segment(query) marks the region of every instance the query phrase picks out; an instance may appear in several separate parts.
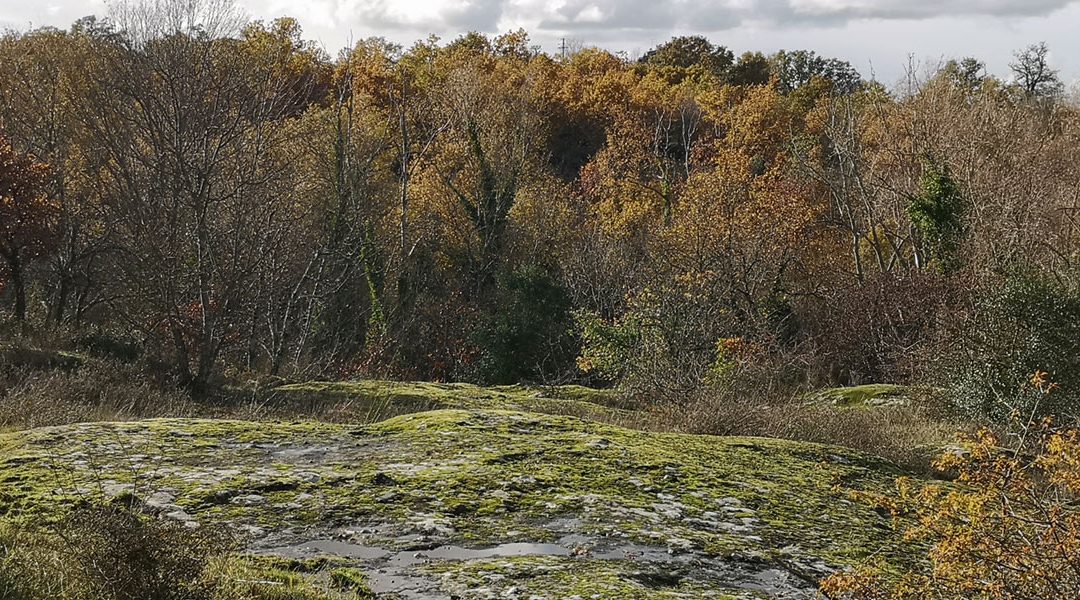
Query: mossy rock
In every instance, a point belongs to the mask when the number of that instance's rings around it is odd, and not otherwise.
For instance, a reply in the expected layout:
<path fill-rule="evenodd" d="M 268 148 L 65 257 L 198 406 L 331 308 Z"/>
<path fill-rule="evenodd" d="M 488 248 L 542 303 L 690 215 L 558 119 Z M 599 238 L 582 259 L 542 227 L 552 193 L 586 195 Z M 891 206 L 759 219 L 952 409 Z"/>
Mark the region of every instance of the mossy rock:
<path fill-rule="evenodd" d="M 888 406 L 905 406 L 909 404 L 910 390 L 904 386 L 888 384 L 869 384 L 857 386 L 824 389 L 810 394 L 809 402 L 813 404 L 829 404 L 844 408 L 858 408 Z"/>
<path fill-rule="evenodd" d="M 71 425 L 0 435 L 0 516 L 11 522 L 44 523 L 79 503 L 121 500 L 159 518 L 176 519 L 192 527 L 224 523 L 245 535 L 251 555 L 301 561 L 333 558 L 334 578 L 381 597 L 448 597 L 715 598 L 811 598 L 817 581 L 828 573 L 873 559 L 903 569 L 921 552 L 905 544 L 887 516 L 857 498 L 890 491 L 900 470 L 882 459 L 838 447 L 758 438 L 728 438 L 640 432 L 575 418 L 503 410 L 459 409 L 410 414 L 368 426 L 299 422 L 264 423 L 176 419 Z"/>
<path fill-rule="evenodd" d="M 461 383 L 406 382 L 377 380 L 293 383 L 277 386 L 266 394 L 268 401 L 275 407 L 294 407 L 298 413 L 317 414 L 333 406 L 346 407 L 348 414 L 363 422 L 373 422 L 404 414 L 444 409 L 491 409 L 514 410 L 575 416 L 618 423 L 628 416 L 627 407 L 616 392 L 572 385 L 558 386 L 531 386 L 519 385 L 486 387 Z"/>

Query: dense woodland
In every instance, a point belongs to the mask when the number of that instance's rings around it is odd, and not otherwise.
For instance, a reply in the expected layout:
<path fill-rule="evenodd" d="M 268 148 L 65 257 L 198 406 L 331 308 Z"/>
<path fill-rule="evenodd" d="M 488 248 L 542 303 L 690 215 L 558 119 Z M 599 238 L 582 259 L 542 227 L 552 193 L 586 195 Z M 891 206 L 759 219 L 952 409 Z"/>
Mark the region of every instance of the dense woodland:
<path fill-rule="evenodd" d="M 848 63 L 803 51 L 740 54 L 700 37 L 677 37 L 635 60 L 594 47 L 552 57 L 531 46 L 526 32 L 423 40 L 406 49 L 379 39 L 364 40 L 334 57 L 307 40 L 294 19 L 247 23 L 226 2 L 160 3 L 121 6 L 109 19 L 83 18 L 66 31 L 46 28 L 0 37 L 0 277 L 8 333 L 65 331 L 93 350 L 142 361 L 164 381 L 204 391 L 226 376 L 360 377 L 611 385 L 662 397 L 698 389 L 789 390 L 807 386 L 888 381 L 939 386 L 979 413 L 1008 413 L 1014 393 L 1037 368 L 1053 374 L 1062 387 L 1060 412 L 1071 408 L 1080 325 L 1077 261 L 1080 149 L 1080 108 L 1069 101 L 1042 44 L 1018 51 L 1010 73 L 991 76 L 974 57 L 911 72 L 895 87 L 862 78 Z"/>
<path fill-rule="evenodd" d="M 872 503 L 927 560 L 898 568 L 876 552 L 861 567 L 823 579 L 825 597 L 867 600 L 1061 598 L 1080 597 L 1080 264 L 1080 105 L 1057 76 L 1044 43 L 1017 50 L 1007 73 L 990 74 L 976 57 L 909 69 L 902 82 L 886 84 L 863 77 L 849 63 L 804 50 L 740 53 L 698 36 L 676 37 L 636 59 L 590 46 L 546 55 L 523 32 L 420 40 L 407 49 L 375 37 L 331 56 L 290 20 L 247 22 L 229 0 L 152 0 L 116 6 L 108 18 L 83 18 L 66 30 L 48 28 L 0 34 L 0 430 L 160 416 L 375 422 L 382 414 L 349 398 L 274 396 L 288 382 L 368 379 L 535 384 L 498 390 L 524 397 L 552 384 L 587 384 L 594 418 L 638 429 L 765 436 L 844 445 L 892 460 L 872 464 L 900 477 L 895 487 L 836 497 L 837 506 Z M 59 522 L 0 521 L 0 600 L 139 598 L 242 600 L 327 597 L 252 590 L 265 577 L 226 573 L 224 587 L 207 584 L 207 561 L 230 547 L 165 525 L 132 495 L 127 506 L 77 507 Z M 905 398 L 893 405 L 859 404 L 859 395 L 899 389 Z M 3 503 L 25 491 L 24 477 L 3 469 Z M 385 388 L 436 389 L 429 383 L 364 382 Z M 566 398 L 547 407 L 557 413 L 582 404 Z M 16 470 L 45 454 L 0 463 Z M 23 442 L 11 435 L 0 440 L 4 453 Z M 928 473 L 963 485 L 931 483 Z"/>

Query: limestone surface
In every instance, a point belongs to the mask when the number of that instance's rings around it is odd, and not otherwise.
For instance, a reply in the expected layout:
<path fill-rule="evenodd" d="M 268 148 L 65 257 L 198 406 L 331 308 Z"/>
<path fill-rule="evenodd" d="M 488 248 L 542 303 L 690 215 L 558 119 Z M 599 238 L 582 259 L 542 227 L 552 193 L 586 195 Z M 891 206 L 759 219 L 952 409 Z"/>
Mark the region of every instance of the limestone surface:
<path fill-rule="evenodd" d="M 755 438 L 727 438 L 639 432 L 571 417 L 503 410 L 459 409 L 409 414 L 366 426 L 302 422 L 254 422 L 174 419 L 73 425 L 0 435 L 0 513 L 3 519 L 48 521 L 81 502 L 129 502 L 156 518 L 176 520 L 189 527 L 228 527 L 242 536 L 253 561 L 284 565 L 331 564 L 334 577 L 362 580 L 366 597 L 423 599 L 478 598 L 811 598 L 821 577 L 873 558 L 901 567 L 909 559 L 889 517 L 859 499 L 863 492 L 884 492 L 892 486 L 898 470 L 881 459 L 837 447 Z M 303 569 L 313 577 L 326 576 L 318 569 Z"/>

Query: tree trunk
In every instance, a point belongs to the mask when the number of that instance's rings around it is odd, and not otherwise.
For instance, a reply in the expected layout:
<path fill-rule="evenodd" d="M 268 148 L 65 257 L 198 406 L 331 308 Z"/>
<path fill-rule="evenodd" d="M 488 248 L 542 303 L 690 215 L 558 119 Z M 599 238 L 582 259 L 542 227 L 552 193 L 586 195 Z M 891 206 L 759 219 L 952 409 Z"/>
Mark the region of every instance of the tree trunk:
<path fill-rule="evenodd" d="M 59 276 L 55 304 L 51 312 L 51 320 L 54 325 L 58 325 L 62 323 L 66 314 L 71 290 L 70 282 L 71 278 L 66 268 L 63 268 Z"/>
<path fill-rule="evenodd" d="M 26 293 L 22 267 L 17 260 L 15 264 L 11 266 L 12 278 L 12 282 L 14 287 L 15 301 L 15 311 L 14 313 L 16 321 L 23 322 L 26 320 Z"/>
<path fill-rule="evenodd" d="M 175 365 L 179 385 L 186 387 L 191 387 L 194 380 L 190 367 L 190 356 L 183 332 L 179 325 L 175 321 L 170 323 L 170 328 L 176 353 Z"/>
<path fill-rule="evenodd" d="M 198 369 L 195 377 L 190 386 L 192 392 L 198 395 L 203 395 L 206 391 L 217 360 L 218 352 L 218 345 L 208 340 L 205 340 L 199 352 Z"/>
<path fill-rule="evenodd" d="M 13 289 L 14 299 L 14 316 L 16 321 L 20 322 L 24 322 L 26 318 L 26 295 L 23 263 L 21 259 L 21 255 L 20 248 L 0 248 L 0 253 L 5 259 L 8 267 L 10 279 L 10 283 Z"/>

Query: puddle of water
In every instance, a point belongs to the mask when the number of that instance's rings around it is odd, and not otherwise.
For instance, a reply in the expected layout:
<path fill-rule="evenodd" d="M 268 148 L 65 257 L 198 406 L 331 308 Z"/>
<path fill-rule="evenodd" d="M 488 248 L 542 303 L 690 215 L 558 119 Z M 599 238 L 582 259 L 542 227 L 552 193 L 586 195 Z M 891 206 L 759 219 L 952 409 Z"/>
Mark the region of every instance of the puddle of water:
<path fill-rule="evenodd" d="M 677 554 L 673 555 L 663 548 L 633 544 L 624 544 L 612 549 L 590 553 L 590 557 L 595 559 L 658 562 L 689 562 L 696 559 L 693 555 L 685 554 Z"/>
<path fill-rule="evenodd" d="M 492 558 L 532 556 L 569 556 L 572 552 L 567 548 L 556 544 L 536 543 L 508 543 L 485 549 L 472 549 L 455 546 L 441 546 L 431 550 L 412 553 L 399 553 L 390 560 L 396 564 L 414 564 L 432 559 L 439 560 L 471 560 Z"/>
<path fill-rule="evenodd" d="M 560 539 L 558 543 L 507 543 L 487 548 L 477 549 L 448 545 L 423 550 L 389 551 L 378 547 L 333 540 L 317 540 L 295 545 L 268 549 L 268 553 L 290 558 L 308 558 L 319 555 L 331 555 L 347 558 L 369 561 L 388 566 L 405 567 L 421 564 L 434 560 L 447 560 L 454 561 L 512 557 L 539 556 L 572 556 L 576 555 L 603 560 L 632 560 L 655 562 L 685 562 L 694 558 L 689 555 L 672 555 L 664 548 L 632 544 L 621 544 L 612 548 L 590 548 L 589 537 L 573 535 Z M 588 552 L 580 553 L 575 549 L 584 547 Z"/>
<path fill-rule="evenodd" d="M 555 543 L 508 543 L 476 550 L 448 544 L 427 550 L 390 551 L 382 548 L 334 540 L 319 540 L 266 550 L 268 554 L 300 559 L 323 555 L 330 555 L 363 561 L 372 591 L 378 594 L 391 594 L 407 600 L 450 600 L 440 590 L 437 582 L 417 575 L 414 567 L 436 560 L 462 561 L 510 557 L 539 556 L 575 556 L 580 548 L 588 549 L 583 558 L 640 562 L 658 568 L 664 565 L 677 571 L 702 568 L 727 583 L 728 587 L 765 593 L 780 599 L 789 600 L 808 598 L 806 584 L 784 570 L 702 561 L 702 557 L 690 554 L 669 554 L 666 548 L 628 543 L 620 543 L 610 546 L 596 545 L 586 536 L 571 533 Z"/>
<path fill-rule="evenodd" d="M 509 543 L 483 549 L 472 549 L 456 546 L 446 545 L 427 550 L 393 552 L 377 547 L 334 540 L 315 540 L 307 543 L 269 549 L 267 553 L 290 558 L 308 558 L 319 555 L 331 555 L 346 558 L 371 561 L 396 566 L 408 566 L 425 563 L 431 560 L 471 560 L 491 558 L 533 556 L 570 556 L 573 552 L 568 548 L 557 544 L 537 543 Z"/>
<path fill-rule="evenodd" d="M 782 600 L 811 598 L 808 592 L 802 589 L 807 586 L 806 582 L 799 579 L 787 571 L 776 569 L 766 568 L 748 575 L 748 577 L 738 582 L 737 587 L 744 589 L 771 594 Z"/>
<path fill-rule="evenodd" d="M 386 558 L 392 554 L 388 551 L 380 548 L 332 540 L 316 540 L 306 543 L 272 549 L 269 553 L 287 558 L 302 559 L 320 555 L 331 555 L 346 558 L 365 560 L 374 560 Z"/>

